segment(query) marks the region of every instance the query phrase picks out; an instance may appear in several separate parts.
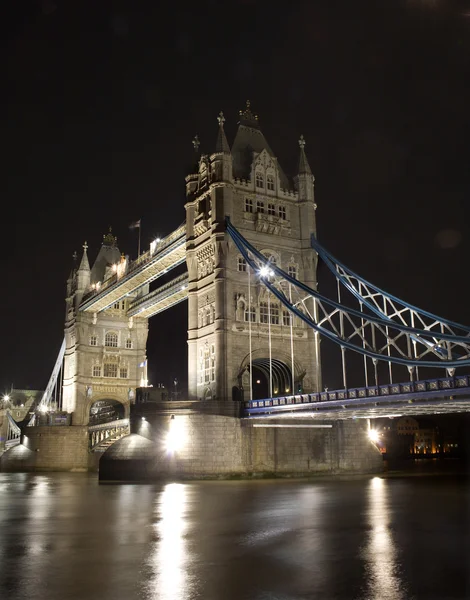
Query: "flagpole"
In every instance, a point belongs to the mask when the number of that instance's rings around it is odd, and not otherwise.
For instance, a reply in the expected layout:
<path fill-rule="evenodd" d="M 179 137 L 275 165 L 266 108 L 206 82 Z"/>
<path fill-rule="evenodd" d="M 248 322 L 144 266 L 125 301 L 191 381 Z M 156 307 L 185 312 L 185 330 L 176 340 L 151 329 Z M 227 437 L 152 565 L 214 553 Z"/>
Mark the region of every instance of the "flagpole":
<path fill-rule="evenodd" d="M 138 257 L 140 257 L 140 253 L 141 237 L 141 219 L 139 219 L 139 225 L 138 246 Z"/>

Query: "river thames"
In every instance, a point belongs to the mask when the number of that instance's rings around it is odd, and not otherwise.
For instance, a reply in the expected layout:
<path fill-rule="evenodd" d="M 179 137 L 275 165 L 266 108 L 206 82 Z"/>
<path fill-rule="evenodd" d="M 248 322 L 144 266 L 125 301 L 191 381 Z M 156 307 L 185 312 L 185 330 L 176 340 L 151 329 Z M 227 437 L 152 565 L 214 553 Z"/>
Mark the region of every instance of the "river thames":
<path fill-rule="evenodd" d="M 364 477 L 348 480 L 191 482 L 148 485 L 99 485 L 95 474 L 0 474 L 0 598 L 7 600 L 282 600 L 312 599 L 325 600 L 438 600 L 470 598 L 469 563 L 470 488 L 468 478 L 456 475 L 394 478 Z"/>

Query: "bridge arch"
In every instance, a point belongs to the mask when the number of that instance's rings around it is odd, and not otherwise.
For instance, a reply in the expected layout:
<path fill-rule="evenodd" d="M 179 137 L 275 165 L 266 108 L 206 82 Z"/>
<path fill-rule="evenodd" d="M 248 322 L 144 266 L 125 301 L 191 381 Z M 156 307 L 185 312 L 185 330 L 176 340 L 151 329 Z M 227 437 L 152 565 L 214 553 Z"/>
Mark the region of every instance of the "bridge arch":
<path fill-rule="evenodd" d="M 241 391 L 241 395 L 246 398 L 249 393 L 250 383 L 250 376 L 252 379 L 253 399 L 265 398 L 270 396 L 270 388 L 269 384 L 270 374 L 272 371 L 272 387 L 274 396 L 296 393 L 303 390 L 303 381 L 306 371 L 298 361 L 294 359 L 294 381 L 292 381 L 292 360 L 290 355 L 277 350 L 273 352 L 271 360 L 266 355 L 266 349 L 259 349 L 252 352 L 252 357 L 250 362 L 250 354 L 246 355 L 240 366 L 237 378 L 238 382 L 238 387 Z M 253 371 L 250 374 L 250 365 Z"/>

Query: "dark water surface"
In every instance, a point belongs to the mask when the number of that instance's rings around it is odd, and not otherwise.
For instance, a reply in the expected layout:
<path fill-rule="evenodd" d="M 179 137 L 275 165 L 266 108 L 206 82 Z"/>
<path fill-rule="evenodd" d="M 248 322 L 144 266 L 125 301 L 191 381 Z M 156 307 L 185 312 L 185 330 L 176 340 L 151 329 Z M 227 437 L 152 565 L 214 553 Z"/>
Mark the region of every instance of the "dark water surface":
<path fill-rule="evenodd" d="M 279 600 L 312 599 L 437 600 L 470 598 L 470 488 L 468 480 L 458 476 L 392 478 L 365 478 L 349 480 L 172 483 L 159 485 L 99 485 L 95 476 L 72 474 L 0 474 L 0 599 L 5 600 L 195 600 Z"/>

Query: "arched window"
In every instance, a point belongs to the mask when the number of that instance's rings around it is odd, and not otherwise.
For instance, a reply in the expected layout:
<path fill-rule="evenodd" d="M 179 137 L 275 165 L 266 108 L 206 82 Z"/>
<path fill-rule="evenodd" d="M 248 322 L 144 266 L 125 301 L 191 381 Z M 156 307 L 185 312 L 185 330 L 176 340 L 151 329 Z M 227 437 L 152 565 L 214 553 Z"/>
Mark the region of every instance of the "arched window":
<path fill-rule="evenodd" d="M 128 370 L 127 366 L 121 366 L 120 369 L 120 378 L 124 378 L 124 379 L 128 377 Z"/>
<path fill-rule="evenodd" d="M 268 204 L 268 215 L 274 216 L 276 215 L 276 211 L 275 206 L 274 204 Z"/>
<path fill-rule="evenodd" d="M 262 189 L 264 188 L 264 179 L 262 174 L 258 172 L 257 171 L 255 179 L 256 183 L 256 187 Z"/>
<path fill-rule="evenodd" d="M 288 268 L 288 273 L 292 278 L 297 279 L 297 267 L 294 265 L 289 265 Z"/>
<path fill-rule="evenodd" d="M 126 349 L 132 349 L 132 339 L 128 338 L 126 341 Z"/>
<path fill-rule="evenodd" d="M 93 366 L 92 375 L 94 377 L 101 377 L 101 366 L 99 365 L 95 365 Z"/>
<path fill-rule="evenodd" d="M 279 206 L 279 217 L 282 219 L 286 220 L 286 208 L 283 206 Z"/>
<path fill-rule="evenodd" d="M 268 175 L 267 178 L 267 189 L 270 190 L 274 190 L 274 179 L 273 175 Z"/>
<path fill-rule="evenodd" d="M 263 214 L 264 212 L 264 203 L 260 201 L 257 201 L 256 208 L 256 212 L 260 214 Z"/>
<path fill-rule="evenodd" d="M 90 338 L 90 346 L 97 346 L 97 337 L 96 335 L 92 335 Z"/>
<path fill-rule="evenodd" d="M 118 336 L 116 333 L 112 332 L 108 332 L 105 336 L 105 346 L 108 347 L 118 347 Z"/>

